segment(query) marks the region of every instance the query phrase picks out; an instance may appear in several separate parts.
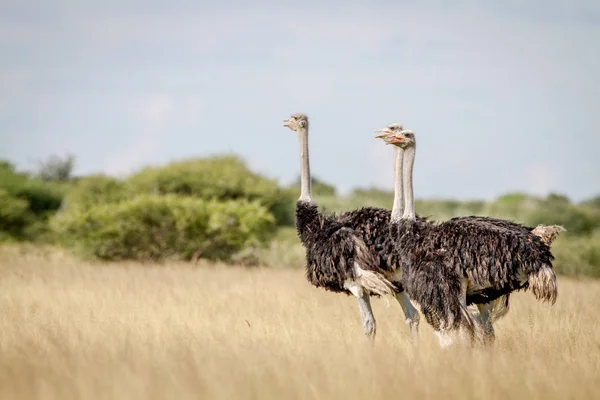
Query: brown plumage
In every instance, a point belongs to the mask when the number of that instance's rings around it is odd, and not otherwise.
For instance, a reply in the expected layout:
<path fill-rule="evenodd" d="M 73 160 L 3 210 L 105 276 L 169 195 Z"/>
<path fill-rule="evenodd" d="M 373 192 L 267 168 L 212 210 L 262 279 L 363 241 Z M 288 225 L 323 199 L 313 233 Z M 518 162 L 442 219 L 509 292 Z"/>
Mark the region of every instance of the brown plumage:
<path fill-rule="evenodd" d="M 372 339 L 375 335 L 375 321 L 370 305 L 369 296 L 397 293 L 402 291 L 402 280 L 400 268 L 403 264 L 395 254 L 395 244 L 389 241 L 390 223 L 390 210 L 367 207 L 340 215 L 325 215 L 319 212 L 318 207 L 311 201 L 310 170 L 308 152 L 308 120 L 305 115 L 295 114 L 284 124 L 299 134 L 301 153 L 301 194 L 296 206 L 296 226 L 299 237 L 306 251 L 306 277 L 311 284 L 335 292 L 350 293 L 357 297 L 365 332 Z M 462 318 L 471 318 L 459 302 L 451 304 L 442 298 L 443 294 L 433 284 L 431 297 L 425 293 L 422 299 L 415 293 L 417 300 L 423 300 L 421 306 L 428 322 L 435 326 L 441 326 L 452 330 Z M 418 314 L 412 305 L 408 304 L 403 296 L 397 297 L 410 323 L 414 341 L 418 322 Z M 420 263 L 424 270 L 430 265 L 438 265 L 439 254 L 429 254 L 424 256 Z M 443 269 L 428 267 L 429 271 L 436 273 Z M 452 282 L 451 290 L 456 290 L 457 286 Z M 446 263 L 447 268 L 453 267 Z M 438 276 L 444 277 L 443 272 Z"/>
<path fill-rule="evenodd" d="M 308 143 L 308 117 L 303 114 L 295 114 L 285 121 L 285 126 L 298 133 L 300 143 L 301 163 L 301 194 L 296 206 L 296 226 L 299 238 L 306 250 L 306 277 L 313 285 L 337 292 L 351 293 L 350 287 L 352 282 L 359 284 L 369 294 L 381 295 L 393 293 L 393 286 L 382 275 L 376 258 L 373 253 L 369 251 L 361 236 L 351 228 L 340 223 L 335 217 L 322 214 L 312 200 Z"/>
<path fill-rule="evenodd" d="M 296 226 L 298 235 L 306 251 L 306 278 L 313 285 L 331 291 L 352 294 L 357 298 L 365 334 L 373 340 L 376 332 L 375 320 L 370 303 L 370 295 L 391 295 L 397 290 L 383 274 L 376 256 L 370 250 L 359 233 L 338 221 L 336 217 L 322 214 L 312 200 L 308 143 L 308 117 L 303 114 L 293 114 L 283 125 L 297 132 L 300 144 L 301 164 L 301 193 L 296 205 Z"/>
<path fill-rule="evenodd" d="M 391 294 L 393 290 L 392 284 L 384 278 L 379 269 L 379 263 L 360 237 L 351 229 L 338 222 L 332 217 L 321 214 L 316 205 L 298 200 L 296 208 L 296 224 L 298 235 L 306 251 L 306 276 L 310 283 L 317 287 L 321 287 L 334 292 L 351 293 L 345 285 L 348 280 L 363 283 L 370 292 L 370 294 L 381 295 Z M 366 280 L 373 275 L 357 276 L 355 262 L 359 265 L 361 269 L 372 272 L 378 279 L 370 282 Z"/>
<path fill-rule="evenodd" d="M 392 220 L 397 226 L 398 233 L 390 233 L 390 241 L 396 243 L 403 263 L 418 263 L 420 259 L 431 253 L 438 254 L 440 258 L 438 264 L 448 263 L 455 268 L 445 268 L 444 284 L 461 280 L 463 287 L 459 296 L 466 302 L 488 303 L 507 295 L 513 291 L 530 288 L 536 299 L 555 303 L 557 295 L 556 276 L 552 267 L 552 256 L 549 244 L 562 228 L 558 227 L 543 227 L 534 232 L 534 228 L 519 225 L 514 222 L 484 217 L 458 217 L 442 223 L 433 223 L 417 221 L 414 213 L 414 199 L 412 189 L 412 168 L 414 161 L 416 142 L 413 132 L 388 127 L 388 132 L 383 138 L 390 144 L 394 144 L 407 152 L 403 180 L 405 199 L 405 208 L 401 218 L 396 211 L 396 205 L 392 211 Z M 432 271 L 426 270 L 430 277 L 421 278 L 415 269 L 408 268 L 403 277 L 405 287 L 410 296 L 432 296 L 422 294 L 430 292 L 429 284 L 436 279 Z M 417 226 L 408 231 L 404 227 L 407 220 Z M 456 293 L 446 288 L 444 297 L 449 298 Z M 503 307 L 508 307 L 508 297 L 499 303 Z M 536 234 L 545 233 L 544 240 Z M 396 185 L 401 181 L 397 178 Z M 430 303 L 435 299 L 428 299 Z"/>

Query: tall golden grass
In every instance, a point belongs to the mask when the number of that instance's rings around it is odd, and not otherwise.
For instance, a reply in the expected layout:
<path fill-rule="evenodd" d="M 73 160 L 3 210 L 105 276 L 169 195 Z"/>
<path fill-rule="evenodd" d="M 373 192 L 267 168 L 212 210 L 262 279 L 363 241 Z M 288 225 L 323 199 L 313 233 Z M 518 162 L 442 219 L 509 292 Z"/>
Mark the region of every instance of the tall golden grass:
<path fill-rule="evenodd" d="M 363 336 L 355 299 L 342 295 L 329 293 L 309 286 L 300 270 L 278 269 L 244 269 L 236 266 L 175 264 L 155 265 L 127 264 L 89 264 L 53 251 L 24 252 L 17 248 L 1 248 L 0 253 L 0 399 L 179 399 L 196 398 L 219 399 L 358 399 L 405 398 L 504 399 L 576 399 L 597 398 L 600 388 L 600 282 L 559 279 L 559 299 L 555 307 L 536 302 L 530 293 L 514 294 L 511 312 L 496 325 L 497 340 L 492 349 L 457 348 L 441 351 L 430 328 L 422 323 L 420 345 L 413 349 L 398 305 L 381 299 L 373 299 L 379 331 L 374 347 Z"/>

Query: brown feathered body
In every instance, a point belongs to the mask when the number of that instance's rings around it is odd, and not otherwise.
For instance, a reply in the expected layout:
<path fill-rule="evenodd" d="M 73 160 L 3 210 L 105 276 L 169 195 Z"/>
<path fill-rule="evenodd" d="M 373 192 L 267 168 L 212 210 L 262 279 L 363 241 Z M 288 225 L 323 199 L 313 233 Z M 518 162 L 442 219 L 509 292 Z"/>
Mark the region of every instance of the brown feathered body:
<path fill-rule="evenodd" d="M 357 281 L 360 277 L 356 275 L 355 262 L 364 270 L 372 272 L 395 292 L 406 290 L 409 296 L 418 303 L 427 321 L 436 328 L 455 329 L 460 325 L 473 327 L 473 321 L 460 303 L 461 277 L 456 267 L 452 265 L 443 251 L 422 252 L 415 258 L 405 252 L 396 250 L 416 247 L 421 237 L 416 233 L 420 225 L 416 222 L 406 225 L 412 234 L 394 235 L 399 240 L 390 240 L 390 232 L 398 232 L 390 222 L 390 210 L 368 207 L 338 215 L 322 215 L 316 205 L 299 201 L 296 208 L 296 225 L 299 237 L 306 250 L 306 277 L 311 284 L 332 291 L 350 293 L 344 283 L 350 281 Z M 371 291 L 371 295 L 385 294 Z M 407 282 L 409 286 L 403 287 L 403 282 Z M 421 217 L 420 223 L 427 225 Z"/>
<path fill-rule="evenodd" d="M 350 293 L 344 286 L 346 279 L 356 279 L 354 267 L 355 261 L 364 269 L 373 271 L 391 283 L 397 292 L 406 290 L 410 298 L 418 303 L 427 321 L 435 327 L 455 328 L 467 318 L 459 302 L 462 285 L 466 278 L 470 284 L 466 304 L 484 304 L 497 300 L 508 304 L 509 294 L 513 291 L 529 288 L 529 277 L 541 276 L 548 279 L 537 279 L 543 287 L 535 289 L 536 297 L 554 301 L 556 294 L 555 277 L 551 262 L 553 258 L 548 246 L 538 237 L 531 233 L 533 229 L 510 221 L 486 217 L 458 217 L 443 223 L 435 223 L 418 216 L 416 221 L 405 221 L 400 224 L 391 224 L 391 210 L 372 207 L 366 207 L 338 215 L 322 215 L 316 205 L 298 202 L 296 212 L 296 223 L 299 236 L 306 250 L 307 278 L 313 285 L 333 291 Z"/>
<path fill-rule="evenodd" d="M 380 271 L 385 271 L 387 276 L 402 270 L 401 252 L 394 240 L 389 237 L 391 211 L 386 209 L 373 207 L 365 207 L 333 217 L 336 221 L 351 229 L 360 236 L 369 249 L 375 254 L 378 259 Z M 438 223 L 417 215 L 417 222 L 424 226 L 435 227 L 435 232 L 441 232 L 446 227 L 460 226 L 462 235 L 471 232 L 491 232 L 495 235 L 507 234 L 507 238 L 518 238 L 523 243 L 531 242 L 537 245 L 546 244 L 545 248 L 539 251 L 551 257 L 549 247 L 550 243 L 546 243 L 533 233 L 536 228 L 497 218 L 478 216 L 466 216 L 456 217 L 444 223 Z M 502 297 L 504 302 L 508 305 L 508 294 L 513 290 L 514 285 L 500 287 L 489 287 L 483 290 L 467 294 L 467 304 L 484 304 Z M 494 249 L 491 243 L 486 245 L 488 236 L 478 238 L 478 247 L 487 254 L 486 260 L 488 262 L 489 254 L 500 255 L 500 249 Z M 468 252 L 463 257 L 455 256 L 452 261 L 457 262 L 469 259 L 469 249 L 462 249 Z M 502 260 L 504 266 L 512 258 L 512 254 L 504 252 Z M 402 280 L 392 280 L 397 289 L 402 291 Z M 519 254 L 515 254 L 514 265 L 518 265 Z M 492 268 L 490 273 L 493 277 L 499 273 Z M 465 271 L 472 269 L 467 266 L 462 266 Z M 484 269 L 492 263 L 486 262 L 486 266 L 479 267 Z M 486 279 L 482 278 L 478 280 L 478 283 Z M 460 249 L 455 250 L 460 253 Z"/>
<path fill-rule="evenodd" d="M 298 200 L 296 208 L 296 226 L 298 235 L 306 251 L 306 276 L 309 282 L 315 286 L 324 288 L 328 291 L 350 293 L 346 285 L 350 280 L 360 283 L 362 287 L 373 295 L 380 295 L 391 294 L 394 290 L 390 282 L 382 276 L 377 259 L 364 242 L 361 236 L 352 229 L 340 223 L 334 217 L 321 214 L 315 204 Z"/>
<path fill-rule="evenodd" d="M 474 325 L 472 320 L 461 300 L 463 278 L 460 267 L 454 264 L 452 259 L 444 249 L 426 245 L 430 229 L 434 225 L 426 222 L 407 219 L 390 224 L 388 239 L 400 264 L 403 287 L 412 301 L 418 304 L 427 322 L 437 330 L 452 330 L 464 325 L 473 335 L 474 331 Z"/>
<path fill-rule="evenodd" d="M 438 224 L 419 224 L 419 240 L 412 249 L 398 249 L 399 252 L 412 252 L 412 257 L 417 257 L 421 252 L 443 251 L 450 263 L 460 269 L 461 277 L 466 280 L 468 286 L 467 301 L 474 303 L 488 303 L 513 291 L 531 288 L 536 298 L 554 303 L 557 295 L 556 278 L 552 264 L 553 256 L 548 245 L 538 236 L 504 226 L 476 220 L 456 219 Z"/>

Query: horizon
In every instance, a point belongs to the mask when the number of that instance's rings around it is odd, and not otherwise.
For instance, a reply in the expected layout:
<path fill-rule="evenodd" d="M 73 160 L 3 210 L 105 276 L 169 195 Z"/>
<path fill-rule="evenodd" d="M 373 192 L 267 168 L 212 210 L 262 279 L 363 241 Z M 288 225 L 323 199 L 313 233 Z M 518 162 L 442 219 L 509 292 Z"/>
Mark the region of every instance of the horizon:
<path fill-rule="evenodd" d="M 196 160 L 213 157 L 230 156 L 240 157 L 253 174 L 258 174 L 266 179 L 273 180 L 279 187 L 284 188 L 300 187 L 300 173 L 291 182 L 281 182 L 275 178 L 270 177 L 252 169 L 244 159 L 239 154 L 233 153 L 216 153 L 200 157 L 189 157 L 175 160 L 171 160 L 161 164 L 150 164 L 141 166 L 137 169 L 127 174 L 114 175 L 106 174 L 102 172 L 96 173 L 112 178 L 123 181 L 140 172 L 146 168 L 160 168 L 165 167 L 172 163 Z M 480 198 L 466 198 L 444 197 L 423 197 L 415 196 L 415 201 L 429 201 L 433 202 L 456 201 L 460 203 L 477 202 L 492 202 L 506 196 L 517 195 L 523 195 L 529 198 L 536 198 L 542 200 L 552 195 L 562 196 L 566 196 L 569 201 L 574 204 L 580 204 L 600 197 L 600 193 L 593 194 L 589 197 L 576 201 L 564 193 L 556 192 L 550 192 L 544 195 L 538 195 L 524 191 L 510 191 L 510 190 L 488 199 Z M 355 191 L 363 190 L 366 191 L 375 190 L 393 196 L 394 192 L 394 187 L 390 188 L 371 186 L 362 186 L 350 187 L 346 192 L 342 192 L 335 184 L 325 181 L 320 177 L 311 173 L 311 178 L 314 189 L 315 182 L 334 188 L 334 197 L 347 198 L 355 194 Z M 39 172 L 44 168 L 40 165 L 38 169 L 25 170 L 16 168 L 14 172 L 26 174 L 34 178 L 38 178 Z M 84 175 L 80 175 L 74 174 L 69 177 L 69 181 L 77 181 L 97 174 L 95 173 Z M 323 197 L 329 197 L 329 195 L 313 194 L 315 198 Z M 9 161 L 11 160 L 0 159 L 0 161 Z"/>

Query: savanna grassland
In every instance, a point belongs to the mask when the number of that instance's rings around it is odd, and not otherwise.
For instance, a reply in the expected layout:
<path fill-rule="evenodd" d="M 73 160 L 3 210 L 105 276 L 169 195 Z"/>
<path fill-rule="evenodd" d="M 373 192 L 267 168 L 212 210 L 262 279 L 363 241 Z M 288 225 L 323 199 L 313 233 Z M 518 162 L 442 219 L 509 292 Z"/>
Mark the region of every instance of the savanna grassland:
<path fill-rule="evenodd" d="M 163 399 L 209 398 L 214 399 L 373 399 L 388 398 L 515 399 L 596 399 L 600 390 L 600 282 L 559 278 L 559 299 L 553 307 L 535 301 L 529 293 L 515 293 L 510 313 L 496 325 L 497 341 L 492 349 L 466 349 L 440 350 L 430 328 L 422 321 L 419 348 L 413 348 L 398 304 L 381 299 L 373 299 L 379 332 L 373 348 L 363 336 L 356 304 L 352 298 L 315 289 L 306 282 L 300 269 L 247 268 L 205 263 L 194 264 L 87 263 L 55 250 L 24 251 L 19 246 L 0 247 L 0 399 Z"/>

